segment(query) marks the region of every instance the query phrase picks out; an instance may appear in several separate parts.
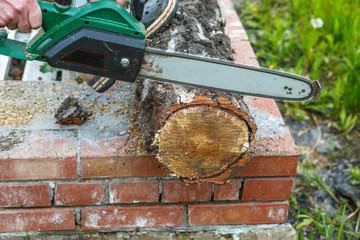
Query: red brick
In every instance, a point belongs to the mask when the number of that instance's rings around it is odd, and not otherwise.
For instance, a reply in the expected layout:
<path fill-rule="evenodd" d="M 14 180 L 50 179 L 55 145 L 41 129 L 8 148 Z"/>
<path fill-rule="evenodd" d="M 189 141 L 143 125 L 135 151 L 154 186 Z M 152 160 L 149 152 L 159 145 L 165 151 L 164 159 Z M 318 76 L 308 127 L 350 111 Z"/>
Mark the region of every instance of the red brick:
<path fill-rule="evenodd" d="M 188 202 L 207 201 L 211 201 L 212 189 L 211 184 L 197 184 L 187 185 L 181 181 L 173 180 L 168 181 L 164 181 L 163 183 L 162 202 Z"/>
<path fill-rule="evenodd" d="M 138 180 L 136 181 L 130 181 L 114 182 L 110 184 L 109 189 L 109 203 L 127 203 L 150 202 L 158 202 L 158 181 L 142 181 Z"/>
<path fill-rule="evenodd" d="M 50 193 L 50 189 L 48 184 L 42 183 L 36 184 L 0 184 L 0 207 L 26 207 L 47 206 L 51 205 Z"/>
<path fill-rule="evenodd" d="M 219 0 L 217 1 L 222 11 L 222 9 L 233 9 L 233 5 L 231 1 L 232 0 Z"/>
<path fill-rule="evenodd" d="M 293 179 L 291 178 L 255 178 L 253 179 L 245 179 L 244 185 L 243 189 L 242 200 L 287 200 L 290 198 Z"/>
<path fill-rule="evenodd" d="M 296 170 L 297 166 L 298 156 L 253 156 L 253 162 L 246 169 L 236 175 L 236 177 L 262 176 L 292 176 L 296 174 Z"/>
<path fill-rule="evenodd" d="M 0 151 L 0 159 L 56 159 L 60 157 L 63 158 L 71 158 L 76 157 L 77 153 L 77 132 L 70 130 L 64 130 L 60 131 L 52 130 L 24 131 L 19 130 L 15 131 L 12 131 L 9 136 L 4 136 L 3 140 L 8 140 L 14 142 L 9 148 Z"/>
<path fill-rule="evenodd" d="M 228 37 L 229 35 L 229 37 L 231 41 L 238 40 L 248 40 L 248 38 L 243 26 L 239 20 L 239 19 L 238 15 L 234 9 L 226 8 L 222 8 L 221 11 L 222 14 L 226 20 L 225 32 Z"/>
<path fill-rule="evenodd" d="M 244 203 L 222 204 L 218 204 L 212 205 L 208 204 L 204 205 L 190 205 L 188 208 L 188 217 L 190 226 L 201 225 L 226 225 L 249 224 L 265 224 L 282 223 L 286 221 L 289 206 L 288 202 L 278 203 L 280 202 L 264 202 L 262 203 Z"/>
<path fill-rule="evenodd" d="M 265 157 L 278 156 L 282 157 L 293 156 L 299 156 L 298 152 L 289 130 L 287 127 L 284 126 L 281 128 L 276 129 L 282 132 L 273 132 L 274 136 L 268 137 L 270 136 L 261 136 L 259 133 L 256 137 L 250 148 L 251 153 L 255 157 L 261 156 Z M 276 167 L 281 167 L 280 165 Z M 271 127 L 271 125 L 268 126 Z"/>
<path fill-rule="evenodd" d="M 240 179 L 232 179 L 230 182 L 223 185 L 216 185 L 214 195 L 214 200 L 238 200 L 239 198 L 240 184 Z"/>
<path fill-rule="evenodd" d="M 41 231 L 64 230 L 75 230 L 75 220 L 74 213 L 73 209 L 62 208 L 60 209 L 30 209 L 22 210 L 24 209 L 16 210 L 0 210 L 0 232 L 8 232 L 31 231 Z"/>
<path fill-rule="evenodd" d="M 34 180 L 43 179 L 73 179 L 77 177 L 76 161 L 76 157 L 72 157 L 70 158 L 65 158 L 33 159 L 0 159 L 0 180 L 29 180 L 36 179 Z"/>
<path fill-rule="evenodd" d="M 243 64 L 251 66 L 259 67 L 259 65 L 255 55 L 249 41 L 245 40 L 241 40 L 243 41 L 239 41 L 231 42 L 231 47 L 233 54 L 233 56 L 235 63 Z M 232 31 L 236 33 L 241 31 L 239 30 L 237 31 Z"/>
<path fill-rule="evenodd" d="M 240 54 L 238 54 L 234 55 L 233 58 L 235 63 L 236 63 L 252 66 L 257 66 L 258 64 L 258 62 L 256 58 L 254 57 L 250 57 L 250 58 L 242 56 L 241 54 L 242 53 L 237 50 L 239 49 L 235 49 L 234 47 L 233 51 L 236 51 Z"/>
<path fill-rule="evenodd" d="M 118 156 L 116 157 L 112 157 L 82 158 L 82 164 L 81 162 L 82 170 L 82 178 L 92 178 L 115 177 L 157 177 L 166 176 L 166 172 L 154 156 Z"/>
<path fill-rule="evenodd" d="M 81 183 L 57 183 L 55 191 L 55 205 L 96 205 L 103 204 L 105 199 L 105 192 L 101 182 L 83 182 Z"/>
<path fill-rule="evenodd" d="M 160 227 L 177 227 L 183 224 L 184 206 L 168 206 L 149 206 L 118 208 L 108 208 L 102 209 L 86 208 L 81 210 L 82 220 L 82 230 L 100 230 L 120 228 L 137 228 Z"/>
<path fill-rule="evenodd" d="M 218 0 L 219 6 L 220 6 L 221 14 L 226 20 L 225 33 L 230 39 L 233 42 L 245 40 L 248 40 L 248 37 L 240 20 L 238 15 L 235 10 L 231 1 L 232 0 Z M 242 55 L 248 58 L 252 55 L 244 54 Z M 233 54 L 238 56 L 241 54 Z M 251 49 L 252 49 L 250 45 L 250 42 L 249 45 Z M 258 65 L 257 62 L 256 65 Z"/>
<path fill-rule="evenodd" d="M 244 41 L 248 42 L 248 37 L 246 31 L 235 24 L 231 25 L 227 25 L 227 27 L 225 29 L 226 32 L 231 41 L 231 46 L 235 42 Z M 244 58 L 253 58 L 254 54 L 252 50 L 252 53 L 244 52 Z M 241 51 L 237 53 L 239 54 L 244 51 Z M 233 17 L 231 17 L 231 19 L 236 19 Z M 245 54 L 249 54 L 250 55 L 245 55 Z M 250 47 L 250 42 L 249 45 Z"/>
<path fill-rule="evenodd" d="M 244 96 L 244 100 L 247 105 L 258 109 L 266 112 L 270 114 L 275 117 L 282 118 L 281 112 L 277 106 L 276 102 L 272 99 L 269 99 L 257 97 L 246 96 L 245 98 Z"/>
<path fill-rule="evenodd" d="M 122 148 L 126 146 L 126 144 L 132 141 L 128 141 L 128 136 L 123 136 L 125 137 L 121 137 L 115 138 L 102 140 L 86 139 L 82 140 L 81 145 L 81 149 L 80 158 L 93 157 L 103 156 L 104 157 L 114 157 L 119 155 L 120 153 Z"/>

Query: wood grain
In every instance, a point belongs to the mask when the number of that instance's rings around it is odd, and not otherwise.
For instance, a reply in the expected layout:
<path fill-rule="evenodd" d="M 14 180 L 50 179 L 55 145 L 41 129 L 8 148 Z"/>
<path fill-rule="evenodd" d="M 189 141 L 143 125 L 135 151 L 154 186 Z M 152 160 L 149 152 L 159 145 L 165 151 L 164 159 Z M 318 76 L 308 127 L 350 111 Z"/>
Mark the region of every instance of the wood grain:
<path fill-rule="evenodd" d="M 206 105 L 200 105 L 183 108 L 177 111 L 170 116 L 161 130 L 158 141 L 159 149 L 158 159 L 172 172 L 177 175 L 182 177 L 192 179 L 213 177 L 223 172 L 247 152 L 249 145 L 249 131 L 246 121 L 233 113 L 224 109 Z"/>

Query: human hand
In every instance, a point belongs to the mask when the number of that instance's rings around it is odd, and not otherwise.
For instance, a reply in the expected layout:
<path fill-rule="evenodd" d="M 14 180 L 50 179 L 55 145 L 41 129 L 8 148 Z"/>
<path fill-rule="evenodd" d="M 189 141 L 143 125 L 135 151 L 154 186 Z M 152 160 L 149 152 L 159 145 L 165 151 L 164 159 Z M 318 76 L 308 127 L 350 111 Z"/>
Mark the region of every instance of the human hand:
<path fill-rule="evenodd" d="M 42 26 L 42 15 L 41 10 L 38 4 L 37 0 L 0 0 L 0 27 L 7 27 L 12 30 L 19 28 L 21 32 L 30 32 L 31 29 L 36 29 Z"/>

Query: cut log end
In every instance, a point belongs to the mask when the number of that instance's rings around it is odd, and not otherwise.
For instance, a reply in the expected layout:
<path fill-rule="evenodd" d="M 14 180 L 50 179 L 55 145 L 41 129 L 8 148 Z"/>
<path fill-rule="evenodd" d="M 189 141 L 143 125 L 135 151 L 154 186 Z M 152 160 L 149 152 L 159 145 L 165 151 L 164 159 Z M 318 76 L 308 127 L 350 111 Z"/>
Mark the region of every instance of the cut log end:
<path fill-rule="evenodd" d="M 251 133 L 249 126 L 245 120 L 230 110 L 218 107 L 207 105 L 196 105 L 188 107 L 181 108 L 169 116 L 159 135 L 157 142 L 159 149 L 158 159 L 174 174 L 188 180 L 210 178 L 215 177 L 225 172 L 229 167 L 235 163 L 240 167 L 249 163 L 250 159 L 244 157 L 248 150 L 250 145 Z"/>

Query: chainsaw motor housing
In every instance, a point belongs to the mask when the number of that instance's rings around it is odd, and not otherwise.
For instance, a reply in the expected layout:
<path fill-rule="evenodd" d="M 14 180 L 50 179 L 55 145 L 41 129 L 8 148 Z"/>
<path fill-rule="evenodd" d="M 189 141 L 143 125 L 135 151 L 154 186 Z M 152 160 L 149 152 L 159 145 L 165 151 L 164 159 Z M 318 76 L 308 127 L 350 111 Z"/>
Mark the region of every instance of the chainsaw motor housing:
<path fill-rule="evenodd" d="M 140 69 L 144 55 L 145 47 L 145 27 L 139 21 L 113 0 L 106 0 L 89 3 L 77 8 L 72 6 L 72 0 L 58 0 L 54 3 L 50 3 L 42 1 L 38 2 L 43 14 L 43 22 L 42 27 L 38 33 L 27 43 L 10 39 L 7 39 L 7 34 L 0 34 L 0 53 L 10 57 L 26 60 L 37 60 L 47 62 L 52 67 L 87 73 L 112 78 L 118 80 L 133 82 Z"/>
<path fill-rule="evenodd" d="M 43 56 L 50 66 L 58 68 L 87 73 L 116 79 L 131 82 L 135 81 L 142 64 L 143 56 L 144 58 L 145 39 L 89 27 L 82 27 L 64 37 L 45 51 Z M 122 79 L 118 79 L 120 75 Z"/>

